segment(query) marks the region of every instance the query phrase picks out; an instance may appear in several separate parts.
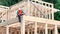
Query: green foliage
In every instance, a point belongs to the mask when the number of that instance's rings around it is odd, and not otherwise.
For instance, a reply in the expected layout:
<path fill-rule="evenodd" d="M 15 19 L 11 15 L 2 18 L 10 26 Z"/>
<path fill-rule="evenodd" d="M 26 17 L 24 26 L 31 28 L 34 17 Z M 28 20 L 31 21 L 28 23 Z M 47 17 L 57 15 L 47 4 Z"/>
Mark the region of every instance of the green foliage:
<path fill-rule="evenodd" d="M 55 8 L 60 10 L 60 0 L 57 0 L 57 4 L 56 2 L 54 5 Z"/>
<path fill-rule="evenodd" d="M 54 19 L 60 21 L 60 11 L 56 12 L 54 14 Z"/>
<path fill-rule="evenodd" d="M 0 5 L 9 6 L 10 6 L 17 3 L 21 1 L 22 0 L 0 0 Z"/>
<path fill-rule="evenodd" d="M 57 0 L 43 0 L 43 1 L 55 4 Z"/>
<path fill-rule="evenodd" d="M 60 33 L 60 29 L 58 29 L 59 34 Z"/>

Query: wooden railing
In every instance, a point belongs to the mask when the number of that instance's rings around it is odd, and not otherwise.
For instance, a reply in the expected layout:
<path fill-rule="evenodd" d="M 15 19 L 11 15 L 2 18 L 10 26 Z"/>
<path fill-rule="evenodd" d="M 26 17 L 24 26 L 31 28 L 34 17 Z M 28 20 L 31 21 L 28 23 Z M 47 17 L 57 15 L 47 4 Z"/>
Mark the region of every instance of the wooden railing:
<path fill-rule="evenodd" d="M 37 12 L 40 12 L 40 13 L 38 13 L 39 17 L 41 18 L 42 15 L 42 18 L 52 19 L 51 13 L 52 14 L 52 10 L 54 12 L 53 9 L 51 7 L 47 7 L 48 6 L 41 5 L 37 3 L 34 3 L 34 2 L 30 2 L 34 6 L 34 8 L 32 8 L 36 10 L 37 9 Z M 43 7 L 43 8 L 40 8 L 39 6 Z M 49 8 L 47 9 L 47 8 Z M 44 13 L 44 12 L 46 12 Z M 52 4 L 51 5 L 52 5 Z M 41 10 L 40 10 L 41 9 Z M 42 9 L 43 9 L 43 10 Z M 45 10 L 44 9 L 45 9 Z M 44 10 L 44 11 L 43 10 Z M 49 10 L 49 11 L 48 10 Z M 35 12 L 35 11 L 34 11 Z M 47 11 L 48 11 L 48 12 Z M 39 14 L 40 14 L 40 15 Z M 48 16 L 49 15 L 49 16 Z M 54 17 L 53 18 L 54 18 Z"/>

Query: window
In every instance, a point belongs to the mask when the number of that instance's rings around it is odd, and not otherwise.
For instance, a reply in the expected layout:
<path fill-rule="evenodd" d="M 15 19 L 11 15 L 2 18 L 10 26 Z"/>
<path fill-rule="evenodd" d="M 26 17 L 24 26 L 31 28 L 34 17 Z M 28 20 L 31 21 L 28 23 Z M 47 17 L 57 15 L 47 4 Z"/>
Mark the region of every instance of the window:
<path fill-rule="evenodd" d="M 49 6 L 52 7 L 52 5 Z"/>
<path fill-rule="evenodd" d="M 2 21 L 5 22 L 5 20 Z"/>
<path fill-rule="evenodd" d="M 34 0 L 33 2 L 35 2 Z"/>
<path fill-rule="evenodd" d="M 45 5 L 48 6 L 48 4 Z"/>
<path fill-rule="evenodd" d="M 35 2 L 38 3 L 38 1 Z"/>
<path fill-rule="evenodd" d="M 42 4 L 45 5 L 45 3 Z"/>

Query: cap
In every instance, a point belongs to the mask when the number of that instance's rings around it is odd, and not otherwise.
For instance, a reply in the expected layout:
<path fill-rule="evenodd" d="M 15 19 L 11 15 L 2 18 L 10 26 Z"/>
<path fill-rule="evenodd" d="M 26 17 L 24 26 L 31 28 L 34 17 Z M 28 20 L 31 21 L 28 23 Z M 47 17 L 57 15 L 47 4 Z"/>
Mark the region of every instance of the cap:
<path fill-rule="evenodd" d="M 20 10 L 21 10 L 21 8 L 17 9 Z"/>

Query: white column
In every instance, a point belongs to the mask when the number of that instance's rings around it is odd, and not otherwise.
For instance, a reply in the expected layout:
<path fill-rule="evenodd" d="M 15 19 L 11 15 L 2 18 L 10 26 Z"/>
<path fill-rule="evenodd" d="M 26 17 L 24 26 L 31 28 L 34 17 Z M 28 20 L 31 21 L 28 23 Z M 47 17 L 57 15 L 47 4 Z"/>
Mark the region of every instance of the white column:
<path fill-rule="evenodd" d="M 21 34 L 25 34 L 25 22 L 26 21 L 22 20 L 21 27 Z"/>
<path fill-rule="evenodd" d="M 53 6 L 55 5 L 52 5 L 52 20 L 54 20 L 54 15 Z"/>
<path fill-rule="evenodd" d="M 54 29 L 55 33 L 56 34 L 58 34 L 58 30 L 57 25 L 55 25 L 55 31 Z"/>
<path fill-rule="evenodd" d="M 9 26 L 7 24 L 6 29 L 6 34 L 9 34 Z"/>
<path fill-rule="evenodd" d="M 48 26 L 49 25 L 45 24 L 45 34 L 48 34 Z"/>
<path fill-rule="evenodd" d="M 35 22 L 35 29 L 34 34 L 37 34 L 37 22 Z"/>
<path fill-rule="evenodd" d="M 37 13 L 36 10 L 37 12 L 37 10 L 35 5 L 35 18 Z M 36 6 L 36 1 L 38 0 L 35 0 L 35 4 Z"/>
<path fill-rule="evenodd" d="M 29 34 L 29 30 L 28 28 L 27 34 Z"/>
<path fill-rule="evenodd" d="M 29 0 L 28 1 L 28 15 L 30 15 L 30 4 Z"/>

